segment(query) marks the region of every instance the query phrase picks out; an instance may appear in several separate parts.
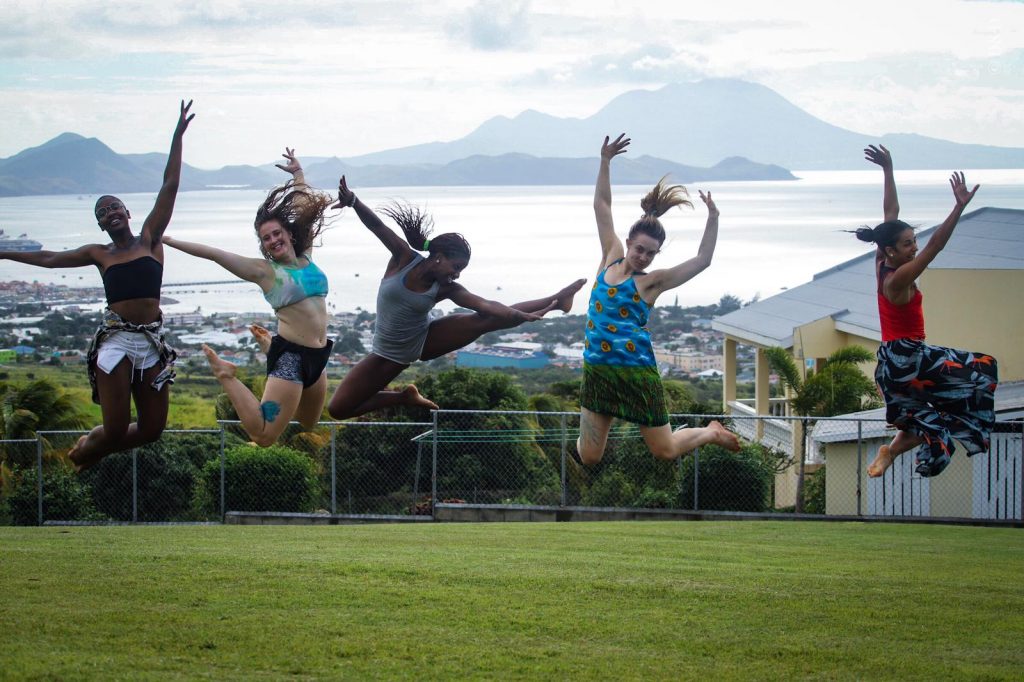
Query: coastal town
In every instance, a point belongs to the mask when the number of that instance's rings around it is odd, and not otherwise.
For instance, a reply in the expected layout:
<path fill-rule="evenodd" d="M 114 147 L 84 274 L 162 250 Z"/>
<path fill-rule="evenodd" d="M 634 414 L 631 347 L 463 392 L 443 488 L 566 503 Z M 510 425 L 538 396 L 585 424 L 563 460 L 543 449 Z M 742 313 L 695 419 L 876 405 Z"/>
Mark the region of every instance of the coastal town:
<path fill-rule="evenodd" d="M 87 346 L 94 331 L 103 299 L 103 289 L 19 281 L 0 282 L 0 364 L 18 363 L 84 364 Z M 533 369 L 549 367 L 580 368 L 583 360 L 582 315 L 553 316 L 518 329 L 485 335 L 480 341 L 439 360 L 459 367 Z M 723 308 L 739 308 L 739 301 L 726 295 L 719 305 L 681 308 L 677 304 L 656 308 L 649 325 L 657 330 L 655 352 L 663 375 L 678 378 L 705 379 L 722 376 L 722 334 L 711 329 L 711 318 Z M 197 308 L 194 312 L 165 314 L 164 323 L 172 344 L 179 352 L 179 365 L 199 371 L 206 361 L 199 348 L 204 343 L 218 350 L 223 358 L 242 367 L 266 363 L 248 328 L 255 323 L 273 330 L 274 318 L 270 311 L 250 311 L 206 313 Z M 371 345 L 375 315 L 369 311 L 332 313 L 327 332 L 335 341 L 328 372 L 340 374 L 366 354 Z M 752 371 L 752 358 L 740 358 L 741 370 Z"/>

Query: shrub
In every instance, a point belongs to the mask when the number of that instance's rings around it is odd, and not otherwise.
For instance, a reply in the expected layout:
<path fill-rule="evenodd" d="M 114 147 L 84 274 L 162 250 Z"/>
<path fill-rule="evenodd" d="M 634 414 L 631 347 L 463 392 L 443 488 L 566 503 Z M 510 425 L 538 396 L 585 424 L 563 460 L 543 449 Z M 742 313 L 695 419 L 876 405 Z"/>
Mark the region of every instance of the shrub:
<path fill-rule="evenodd" d="M 811 514 L 826 514 L 826 488 L 825 483 L 826 479 L 825 466 L 823 465 L 813 473 L 806 477 L 803 488 L 803 512 Z"/>
<path fill-rule="evenodd" d="M 759 512 L 768 510 L 773 472 L 765 461 L 760 450 L 756 448 L 744 447 L 739 453 L 732 453 L 718 446 L 711 445 L 700 448 L 698 480 L 699 487 L 698 508 L 702 510 L 747 511 Z M 693 508 L 694 492 L 695 458 L 687 455 L 682 466 L 681 502 L 683 508 Z"/>
<path fill-rule="evenodd" d="M 191 520 L 190 513 L 198 470 L 187 457 L 175 457 L 174 453 L 157 450 L 153 445 L 138 449 L 137 462 L 137 520 L 146 522 Z M 96 507 L 106 515 L 119 520 L 132 521 L 132 457 L 129 451 L 105 457 L 98 466 L 86 474 L 93 487 L 93 500 Z"/>
<path fill-rule="evenodd" d="M 43 520 L 96 520 L 100 517 L 97 513 L 88 490 L 71 470 L 63 466 L 55 466 L 43 472 Z M 13 484 L 6 500 L 11 520 L 15 525 L 38 525 L 38 477 L 36 468 L 14 469 Z"/>
<path fill-rule="evenodd" d="M 317 494 L 317 482 L 312 460 L 301 452 L 279 445 L 266 448 L 246 444 L 233 447 L 225 452 L 225 502 L 227 511 L 256 511 L 309 512 L 313 511 Z M 204 465 L 201 477 L 206 506 L 216 510 L 220 497 L 220 461 L 212 460 Z"/>

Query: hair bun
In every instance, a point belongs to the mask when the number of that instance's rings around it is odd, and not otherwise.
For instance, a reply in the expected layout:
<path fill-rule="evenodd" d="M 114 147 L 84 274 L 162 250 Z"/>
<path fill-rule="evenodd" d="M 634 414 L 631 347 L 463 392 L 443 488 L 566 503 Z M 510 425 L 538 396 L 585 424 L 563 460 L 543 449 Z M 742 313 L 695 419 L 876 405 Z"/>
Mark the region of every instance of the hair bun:
<path fill-rule="evenodd" d="M 874 243 L 876 239 L 874 228 L 862 227 L 856 230 L 855 234 L 858 239 L 865 242 Z"/>

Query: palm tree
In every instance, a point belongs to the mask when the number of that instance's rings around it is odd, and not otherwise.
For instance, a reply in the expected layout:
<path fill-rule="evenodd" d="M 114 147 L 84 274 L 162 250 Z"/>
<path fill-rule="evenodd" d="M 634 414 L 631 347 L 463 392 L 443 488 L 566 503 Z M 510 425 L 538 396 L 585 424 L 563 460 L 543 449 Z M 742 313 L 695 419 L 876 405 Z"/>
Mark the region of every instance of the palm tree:
<path fill-rule="evenodd" d="M 28 439 L 37 438 L 36 431 L 63 430 L 74 430 L 86 428 L 86 415 L 81 411 L 75 399 L 54 383 L 46 379 L 38 379 L 21 386 L 0 382 L 0 439 Z M 13 453 L 6 449 L 0 450 L 0 462 L 10 465 Z M 19 460 L 17 464 L 27 464 Z"/>
<path fill-rule="evenodd" d="M 810 371 L 803 377 L 797 364 L 786 350 L 777 346 L 765 349 L 765 355 L 769 366 L 780 378 L 781 383 L 792 391 L 793 397 L 789 400 L 792 411 L 799 416 L 832 416 L 877 407 L 879 403 L 874 382 L 863 373 L 857 365 L 874 359 L 875 355 L 863 347 L 854 345 L 839 349 L 824 360 L 817 372 Z M 802 504 L 805 458 L 802 445 L 800 453 L 795 506 L 796 513 L 802 512 Z M 800 443 L 807 442 L 805 434 Z"/>

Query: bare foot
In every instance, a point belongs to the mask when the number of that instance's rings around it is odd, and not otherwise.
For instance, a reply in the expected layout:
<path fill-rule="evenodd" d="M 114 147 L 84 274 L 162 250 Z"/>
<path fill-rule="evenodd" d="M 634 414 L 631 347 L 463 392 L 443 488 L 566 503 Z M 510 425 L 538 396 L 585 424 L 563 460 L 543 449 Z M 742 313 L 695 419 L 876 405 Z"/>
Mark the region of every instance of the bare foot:
<path fill-rule="evenodd" d="M 586 279 L 579 279 L 561 290 L 555 295 L 555 308 L 565 313 L 569 313 L 571 309 L 575 295 L 582 287 L 586 283 Z"/>
<path fill-rule="evenodd" d="M 201 347 L 206 356 L 215 377 L 219 380 L 234 378 L 237 368 L 234 364 L 219 358 L 215 351 L 204 343 Z"/>
<path fill-rule="evenodd" d="M 709 423 L 708 427 L 714 434 L 712 442 L 721 446 L 733 452 L 738 452 L 741 448 L 740 442 L 738 436 L 727 429 L 717 420 L 714 420 Z"/>
<path fill-rule="evenodd" d="M 267 329 L 257 324 L 251 324 L 249 329 L 256 343 L 264 354 L 268 353 L 271 345 L 272 336 Z"/>
<path fill-rule="evenodd" d="M 867 469 L 869 477 L 876 478 L 882 476 L 885 472 L 893 463 L 895 456 L 891 454 L 889 445 L 881 445 L 877 454 L 873 461 L 869 465 Z"/>
<path fill-rule="evenodd" d="M 421 395 L 418 390 L 414 385 L 410 384 L 402 390 L 403 398 L 403 404 L 409 406 L 419 406 L 434 410 L 439 409 L 437 404 Z"/>
<path fill-rule="evenodd" d="M 72 448 L 68 451 L 67 456 L 74 466 L 76 472 L 81 472 L 84 463 L 81 450 L 88 435 L 87 434 L 80 437 Z"/>
<path fill-rule="evenodd" d="M 76 473 L 81 473 L 99 463 L 106 455 L 96 452 L 83 454 L 82 450 L 89 434 L 81 436 L 68 453 L 68 458 L 72 461 Z"/>

